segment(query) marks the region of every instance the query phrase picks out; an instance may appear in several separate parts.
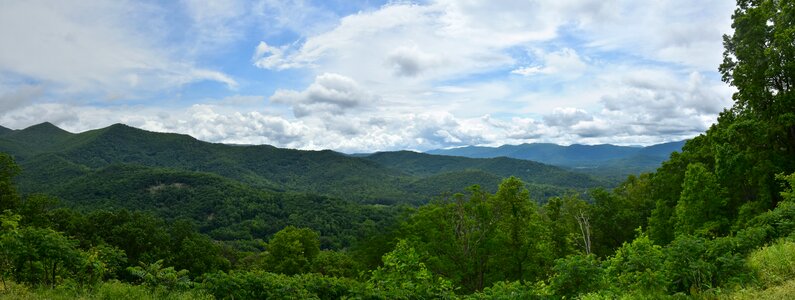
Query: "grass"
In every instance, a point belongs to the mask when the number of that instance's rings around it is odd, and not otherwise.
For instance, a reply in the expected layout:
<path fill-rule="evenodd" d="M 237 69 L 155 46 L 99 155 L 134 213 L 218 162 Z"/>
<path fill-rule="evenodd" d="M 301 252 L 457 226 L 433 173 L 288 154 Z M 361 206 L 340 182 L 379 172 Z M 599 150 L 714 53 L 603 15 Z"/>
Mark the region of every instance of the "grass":
<path fill-rule="evenodd" d="M 754 271 L 759 284 L 763 287 L 771 287 L 780 285 L 795 278 L 795 242 L 787 240 L 783 240 L 753 252 L 749 256 L 747 262 L 750 269 Z"/>
<path fill-rule="evenodd" d="M 116 281 L 110 281 L 88 288 L 77 288 L 68 284 L 61 285 L 55 288 L 41 287 L 31 287 L 24 285 L 7 282 L 7 289 L 0 292 L 0 299 L 29 300 L 59 300 L 74 299 L 83 300 L 106 299 L 110 300 L 143 299 L 213 299 L 212 296 L 198 290 L 179 291 L 169 292 L 162 290 L 151 291 L 147 288 L 143 286 L 127 284 Z"/>

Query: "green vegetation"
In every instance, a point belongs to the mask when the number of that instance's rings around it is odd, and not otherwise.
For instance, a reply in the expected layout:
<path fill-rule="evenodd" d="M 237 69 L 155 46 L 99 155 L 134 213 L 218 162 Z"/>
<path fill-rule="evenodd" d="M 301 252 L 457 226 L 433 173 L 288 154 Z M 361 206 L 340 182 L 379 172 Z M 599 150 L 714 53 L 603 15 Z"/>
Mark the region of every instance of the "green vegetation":
<path fill-rule="evenodd" d="M 502 160 L 437 162 L 433 157 L 411 153 L 378 154 L 362 160 L 328 152 L 304 152 L 262 147 L 240 147 L 206 144 L 181 136 L 148 134 L 121 125 L 73 136 L 43 125 L 35 131 L 65 137 L 58 141 L 30 137 L 28 142 L 65 150 L 41 150 L 18 156 L 25 171 L 21 172 L 12 156 L 0 153 L 0 277 L 3 298 L 94 298 L 355 299 L 658 299 L 673 298 L 782 299 L 795 292 L 795 114 L 794 77 L 795 1 L 740 1 L 734 17 L 735 35 L 726 38 L 726 54 L 721 70 L 726 81 L 737 87 L 735 102 L 706 133 L 693 139 L 654 172 L 630 177 L 614 189 L 593 188 L 584 196 L 576 190 L 541 201 L 531 189 L 558 184 L 566 178 L 588 179 L 544 166 L 548 179 L 532 185 L 521 181 L 536 175 L 523 169 L 533 163 L 513 165 Z M 505 177 L 492 191 L 475 185 L 460 193 L 446 193 L 420 207 L 365 205 L 360 201 L 289 192 L 274 192 L 274 186 L 304 183 L 327 176 L 341 175 L 343 165 L 360 167 L 363 173 L 339 177 L 347 184 L 366 174 L 375 176 L 357 184 L 373 184 L 381 179 L 432 178 L 439 174 L 456 174 L 457 178 L 495 180 L 485 172 Z M 261 161 L 250 157 L 265 151 L 278 152 L 287 158 L 274 158 L 268 168 L 250 167 Z M 21 133 L 13 130 L 0 136 L 5 151 L 28 147 L 7 137 Z M 160 141 L 148 147 L 145 139 L 125 144 L 129 131 Z M 376 185 L 364 191 L 390 193 L 401 187 Z M 309 170 L 324 165 L 318 157 L 328 158 L 329 174 Z M 335 184 L 309 185 L 306 191 L 333 188 Z M 66 200 L 59 206 L 56 198 L 33 192 L 47 192 Z M 219 159 L 210 164 L 196 164 L 197 159 Z M 114 141 L 100 147 L 97 138 Z M 229 153 L 213 157 L 216 148 Z M 469 164 L 483 168 L 478 171 L 463 167 Z M 25 189 L 18 193 L 16 177 Z M 190 169 L 222 165 L 227 168 Z M 68 181 L 63 174 L 77 175 Z"/>
<path fill-rule="evenodd" d="M 573 189 L 581 192 L 603 184 L 594 178 L 555 167 L 517 159 L 474 159 L 434 156 L 409 152 L 379 153 L 365 158 L 353 157 L 330 151 L 303 151 L 277 148 L 265 145 L 245 146 L 206 143 L 185 135 L 150 132 L 118 124 L 105 128 L 74 134 L 61 130 L 48 122 L 24 129 L 0 134 L 0 152 L 12 154 L 25 171 L 19 179 L 22 192 L 41 192 L 60 197 L 65 204 L 73 205 L 107 199 L 92 196 L 94 191 L 82 189 L 118 169 L 137 168 L 139 173 L 154 172 L 150 177 L 164 178 L 163 170 L 216 175 L 258 190 L 305 193 L 328 196 L 358 203 L 385 204 L 421 204 L 439 193 L 458 192 L 473 184 L 493 187 L 502 178 L 515 175 L 530 183 L 544 188 L 544 196 L 559 195 Z M 116 188 L 112 192 L 133 193 L 140 192 Z M 476 176 L 465 175 L 471 171 L 482 172 Z M 432 185 L 430 180 L 445 183 L 440 185 Z"/>

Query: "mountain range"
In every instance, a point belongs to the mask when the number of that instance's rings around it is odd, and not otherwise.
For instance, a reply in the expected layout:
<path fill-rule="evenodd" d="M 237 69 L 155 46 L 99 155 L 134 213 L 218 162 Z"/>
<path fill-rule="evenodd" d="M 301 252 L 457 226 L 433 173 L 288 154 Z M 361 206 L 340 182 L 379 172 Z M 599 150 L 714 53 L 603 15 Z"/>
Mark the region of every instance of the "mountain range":
<path fill-rule="evenodd" d="M 547 164 L 563 167 L 615 181 L 621 181 L 628 175 L 644 172 L 654 171 L 663 161 L 667 160 L 672 152 L 680 152 L 686 141 L 676 141 L 643 147 L 621 146 L 607 144 L 595 145 L 587 145 L 573 144 L 568 146 L 546 143 L 538 143 L 514 145 L 505 145 L 497 147 L 471 146 L 447 149 L 439 149 L 427 151 L 428 154 L 457 156 L 473 158 L 489 158 L 504 157 L 536 161 Z"/>
<path fill-rule="evenodd" d="M 134 174 L 157 173 L 160 182 L 150 182 L 150 186 L 135 187 L 141 192 L 164 183 L 177 184 L 181 183 L 166 178 L 169 173 L 162 170 L 175 170 L 183 177 L 192 174 L 209 174 L 259 190 L 274 192 L 292 192 L 324 195 L 361 203 L 425 203 L 432 197 L 445 193 L 462 191 L 470 185 L 478 184 L 488 189 L 495 189 L 501 179 L 510 176 L 517 176 L 527 183 L 536 199 L 543 200 L 550 195 L 559 195 L 573 190 L 580 191 L 606 184 L 594 177 L 553 166 L 526 160 L 507 158 L 468 158 L 426 154 L 406 151 L 383 152 L 361 157 L 354 157 L 329 150 L 311 151 L 284 149 L 266 145 L 232 145 L 204 142 L 187 135 L 151 132 L 120 124 L 80 133 L 70 133 L 50 123 L 43 123 L 20 130 L 0 129 L 0 151 L 12 154 L 25 171 L 19 178 L 21 190 L 45 192 L 64 198 L 67 202 L 78 203 L 96 194 L 109 199 L 114 196 L 95 191 L 95 187 L 82 183 L 122 176 L 133 167 Z"/>

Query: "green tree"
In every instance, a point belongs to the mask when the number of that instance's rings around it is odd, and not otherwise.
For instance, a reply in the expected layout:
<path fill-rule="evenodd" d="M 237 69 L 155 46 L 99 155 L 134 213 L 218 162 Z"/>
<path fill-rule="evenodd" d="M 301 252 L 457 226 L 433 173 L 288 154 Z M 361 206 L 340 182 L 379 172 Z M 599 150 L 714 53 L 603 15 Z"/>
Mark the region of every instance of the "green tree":
<path fill-rule="evenodd" d="M 471 186 L 466 194 L 456 194 L 421 207 L 417 211 L 403 226 L 403 231 L 407 233 L 406 238 L 410 239 L 417 250 L 422 253 L 429 269 L 435 273 L 444 275 L 463 287 L 464 291 L 480 290 L 495 280 L 501 279 L 493 276 L 492 265 L 492 258 L 497 251 L 496 238 L 498 225 L 497 213 L 490 197 L 477 186 Z"/>
<path fill-rule="evenodd" d="M 736 227 L 741 227 L 757 214 L 773 208 L 781 198 L 773 175 L 781 173 L 789 174 L 795 171 L 795 118 L 795 91 L 795 46 L 792 42 L 795 38 L 795 4 L 792 0 L 738 0 L 732 23 L 733 33 L 724 37 L 724 59 L 720 69 L 724 81 L 738 89 L 733 96 L 735 102 L 732 108 L 722 113 L 716 125 L 706 134 L 714 140 L 716 147 L 716 175 L 732 197 L 730 207 L 738 213 Z"/>
<path fill-rule="evenodd" d="M 76 247 L 78 242 L 69 238 L 62 234 L 51 229 L 46 229 L 31 227 L 24 227 L 19 229 L 19 243 L 21 247 L 13 259 L 15 264 L 14 269 L 15 273 L 14 277 L 19 281 L 34 284 L 42 284 L 54 286 L 57 282 L 58 275 L 72 275 L 83 262 L 83 255 Z"/>
<path fill-rule="evenodd" d="M 567 299 L 573 299 L 579 295 L 595 291 L 603 287 L 604 271 L 601 266 L 601 262 L 592 254 L 586 255 L 572 255 L 565 258 L 556 259 L 553 269 L 554 275 L 549 279 L 550 283 L 550 287 L 556 295 L 564 296 Z"/>
<path fill-rule="evenodd" d="M 591 206 L 576 195 L 568 195 L 563 197 L 556 197 L 552 198 L 542 207 L 541 212 L 543 219 L 545 228 L 547 228 L 552 254 L 556 258 L 561 258 L 581 252 L 590 255 L 592 243 Z"/>
<path fill-rule="evenodd" d="M 22 250 L 22 246 L 19 237 L 18 229 L 21 218 L 19 215 L 14 214 L 9 210 L 5 210 L 0 217 L 0 282 L 1 280 L 5 291 L 6 289 L 6 279 L 14 274 L 14 270 L 15 264 L 14 260 Z"/>
<path fill-rule="evenodd" d="M 434 276 L 420 260 L 418 253 L 404 240 L 400 240 L 393 251 L 384 255 L 382 266 L 373 271 L 368 283 L 368 287 L 381 293 L 381 297 L 388 299 L 450 299 L 454 296 L 451 282 L 441 277 Z"/>
<path fill-rule="evenodd" d="M 142 263 L 138 266 L 128 268 L 128 271 L 136 277 L 153 292 L 158 288 L 165 288 L 167 292 L 177 289 L 184 289 L 190 287 L 191 283 L 188 276 L 189 271 L 185 270 L 176 271 L 174 267 L 165 267 L 162 259 L 149 264 Z"/>
<path fill-rule="evenodd" d="M 492 203 L 495 207 L 495 214 L 498 221 L 497 225 L 499 230 L 497 240 L 499 252 L 494 255 L 500 259 L 499 265 L 504 266 L 504 279 L 513 281 L 518 280 L 523 283 L 529 279 L 534 279 L 545 272 L 545 259 L 549 256 L 543 251 L 549 249 L 542 246 L 545 242 L 543 238 L 544 234 L 540 218 L 537 211 L 537 204 L 530 199 L 528 190 L 524 187 L 524 183 L 515 177 L 509 177 L 501 183 L 497 192 L 493 197 Z"/>
<path fill-rule="evenodd" d="M 305 228 L 297 228 L 293 226 L 288 226 L 274 234 L 268 244 L 268 252 L 265 259 L 266 269 L 273 272 L 289 275 L 309 272 L 313 260 L 320 253 L 319 244 L 319 234 L 311 229 Z"/>
<path fill-rule="evenodd" d="M 15 162 L 12 156 L 5 153 L 0 152 L 0 212 L 9 209 L 15 209 L 19 204 L 19 195 L 13 181 L 15 176 L 17 176 L 21 171 L 20 167 Z"/>
<path fill-rule="evenodd" d="M 665 254 L 662 248 L 658 245 L 654 245 L 647 235 L 642 234 L 629 243 L 624 243 L 620 248 L 616 250 L 615 254 L 605 261 L 607 281 L 618 290 L 626 292 L 631 291 L 643 294 L 651 294 L 664 292 L 668 281 L 664 270 Z"/>
<path fill-rule="evenodd" d="M 353 259 L 349 254 L 340 251 L 322 250 L 314 259 L 312 263 L 311 270 L 314 273 L 318 273 L 326 276 L 335 277 L 342 277 L 355 278 L 359 273 L 360 267 L 358 262 Z"/>
<path fill-rule="evenodd" d="M 675 232 L 678 234 L 701 234 L 714 236 L 725 232 L 727 223 L 724 213 L 725 207 L 727 205 L 726 192 L 723 188 L 721 188 L 714 175 L 706 169 L 704 165 L 699 163 L 689 164 L 686 172 L 681 195 L 675 209 Z"/>

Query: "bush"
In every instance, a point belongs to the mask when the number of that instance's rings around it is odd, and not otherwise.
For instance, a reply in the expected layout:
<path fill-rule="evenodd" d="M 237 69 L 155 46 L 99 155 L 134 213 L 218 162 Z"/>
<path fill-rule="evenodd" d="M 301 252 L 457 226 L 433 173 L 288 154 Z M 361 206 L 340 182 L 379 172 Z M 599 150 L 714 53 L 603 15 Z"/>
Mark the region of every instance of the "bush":
<path fill-rule="evenodd" d="M 327 277 L 316 274 L 305 274 L 290 276 L 259 271 L 251 271 L 249 272 L 232 272 L 228 274 L 223 272 L 215 273 L 206 275 L 203 288 L 218 299 L 315 299 L 372 298 L 364 296 L 364 288 L 362 284 L 351 279 Z"/>
<path fill-rule="evenodd" d="M 517 281 L 513 282 L 499 281 L 492 286 L 484 289 L 483 291 L 466 296 L 462 299 L 474 300 L 495 299 L 545 299 L 553 297 L 549 292 L 549 289 L 542 281 L 534 285 L 530 284 L 523 284 Z"/>

